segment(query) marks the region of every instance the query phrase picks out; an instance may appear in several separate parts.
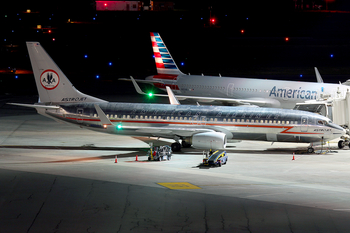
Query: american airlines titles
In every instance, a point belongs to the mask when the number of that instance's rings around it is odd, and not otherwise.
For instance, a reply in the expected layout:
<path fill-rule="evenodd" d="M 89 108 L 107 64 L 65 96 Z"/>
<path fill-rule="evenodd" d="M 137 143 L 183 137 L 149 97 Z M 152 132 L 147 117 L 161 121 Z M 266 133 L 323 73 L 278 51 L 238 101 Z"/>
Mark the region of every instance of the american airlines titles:
<path fill-rule="evenodd" d="M 307 99 L 316 99 L 317 97 L 317 91 L 306 90 L 302 90 L 300 86 L 299 89 L 295 89 L 279 88 L 278 90 L 276 86 L 274 86 L 271 90 L 269 96 L 269 97 L 274 96 L 274 97 L 287 98 Z"/>

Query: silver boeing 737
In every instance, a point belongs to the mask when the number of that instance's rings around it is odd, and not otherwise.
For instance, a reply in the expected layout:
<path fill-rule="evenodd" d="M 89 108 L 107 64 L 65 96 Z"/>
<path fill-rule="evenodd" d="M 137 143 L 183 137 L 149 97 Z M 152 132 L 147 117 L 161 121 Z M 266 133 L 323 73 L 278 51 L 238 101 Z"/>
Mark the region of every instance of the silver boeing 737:
<path fill-rule="evenodd" d="M 266 108 L 218 106 L 200 106 L 184 105 L 172 104 L 115 103 L 108 102 L 82 93 L 75 89 L 71 83 L 38 42 L 26 42 L 40 99 L 38 103 L 33 105 L 25 104 L 15 104 L 17 105 L 36 108 L 38 113 L 58 121 L 69 123 L 84 128 L 101 132 L 120 135 L 169 138 L 175 140 L 171 147 L 175 151 L 179 151 L 181 146 L 186 147 L 192 146 L 201 149 L 221 149 L 225 147 L 228 140 L 255 140 L 277 142 L 303 142 L 315 144 L 325 142 L 339 137 L 345 134 L 345 130 L 332 122 L 327 118 L 319 115 L 303 111 Z M 309 152 L 313 151 L 313 147 L 309 147 Z"/>
<path fill-rule="evenodd" d="M 296 103 L 300 103 L 321 100 L 338 97 L 344 97 L 346 93 L 350 88 L 348 85 L 334 84 L 319 82 L 305 82 L 272 80 L 268 80 L 249 78 L 212 76 L 196 75 L 187 75 L 181 72 L 176 64 L 159 33 L 151 32 L 151 37 L 153 52 L 157 70 L 157 74 L 148 77 L 144 80 L 138 79 L 135 81 L 151 84 L 160 89 L 165 91 L 165 87 L 168 86 L 173 90 L 179 100 L 188 99 L 192 99 L 199 102 L 208 102 L 210 103 L 215 101 L 227 105 L 241 105 L 248 104 L 262 107 L 285 108 L 291 109 L 295 107 Z M 316 75 L 318 80 L 322 80 L 317 69 L 315 68 Z M 138 93 L 143 94 L 150 94 L 144 92 L 140 89 L 137 89 Z M 154 94 L 158 96 L 167 96 L 164 94 Z M 131 80 L 129 79 L 121 78 L 120 80 Z"/>

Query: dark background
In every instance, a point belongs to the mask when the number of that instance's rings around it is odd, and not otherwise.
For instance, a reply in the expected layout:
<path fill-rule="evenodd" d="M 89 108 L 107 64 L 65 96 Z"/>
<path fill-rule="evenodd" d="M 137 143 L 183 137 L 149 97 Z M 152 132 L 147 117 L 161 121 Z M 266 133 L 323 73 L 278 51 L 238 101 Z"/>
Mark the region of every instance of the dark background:
<path fill-rule="evenodd" d="M 131 75 L 141 79 L 156 72 L 149 32 L 159 32 L 180 69 L 185 73 L 228 76 L 305 81 L 316 81 L 313 67 L 317 66 L 325 82 L 337 83 L 347 81 L 350 73 L 350 3 L 344 0 L 327 1 L 327 10 L 317 10 L 295 7 L 301 2 L 292 0 L 272 1 L 192 1 L 175 1 L 175 10 L 163 12 L 107 12 L 95 11 L 94 1 L 72 1 L 52 1 L 44 3 L 40 1 L 27 1 L 5 2 L 0 9 L 0 97 L 24 95 L 37 95 L 25 42 L 38 40 L 79 91 L 96 96 L 124 95 L 135 92 L 130 82 L 118 81 L 118 78 L 127 78 Z M 209 25 L 209 15 L 215 18 L 215 25 Z M 326 6 L 326 1 L 309 1 L 319 4 Z M 41 25 L 43 29 L 38 30 L 36 25 Z M 28 8 L 32 13 L 25 13 Z M 10 72 L 15 67 L 17 72 Z"/>

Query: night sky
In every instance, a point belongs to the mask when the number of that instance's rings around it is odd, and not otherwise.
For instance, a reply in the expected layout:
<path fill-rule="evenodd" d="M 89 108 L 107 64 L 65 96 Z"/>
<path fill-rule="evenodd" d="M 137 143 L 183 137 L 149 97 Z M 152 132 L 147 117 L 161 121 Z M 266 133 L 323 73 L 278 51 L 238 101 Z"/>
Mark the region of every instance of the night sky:
<path fill-rule="evenodd" d="M 175 11 L 169 12 L 95 12 L 94 1 L 56 2 L 45 3 L 33 1 L 6 2 L 0 10 L 0 22 L 2 30 L 0 37 L 0 95 L 10 94 L 14 95 L 29 94 L 36 95 L 36 89 L 32 74 L 25 73 L 32 70 L 24 41 L 39 41 L 49 54 L 78 89 L 89 94 L 106 95 L 129 93 L 133 91 L 131 84 L 117 79 L 131 76 L 142 78 L 156 73 L 149 33 L 153 31 L 159 32 L 180 69 L 185 73 L 228 76 L 305 81 L 316 81 L 313 68 L 318 67 L 325 81 L 334 83 L 346 81 L 350 76 L 350 4 L 345 1 L 338 0 L 328 3 L 329 12 L 321 11 L 295 10 L 294 1 L 232 1 L 228 3 L 221 1 L 187 1 L 175 1 Z M 209 14 L 215 19 L 215 25 L 209 26 Z M 16 68 L 16 74 L 10 72 L 9 68 Z M 35 28 L 40 24 L 44 29 L 39 30 Z M 25 13 L 26 9 L 31 9 L 32 14 Z M 313 1 L 324 5 L 324 1 Z M 73 23 L 67 23 L 69 18 Z"/>

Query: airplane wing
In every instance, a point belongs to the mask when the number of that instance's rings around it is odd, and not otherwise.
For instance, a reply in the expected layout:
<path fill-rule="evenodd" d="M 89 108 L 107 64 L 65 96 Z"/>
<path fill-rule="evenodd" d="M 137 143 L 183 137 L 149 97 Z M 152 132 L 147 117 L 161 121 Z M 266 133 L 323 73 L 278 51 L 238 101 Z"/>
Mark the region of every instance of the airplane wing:
<path fill-rule="evenodd" d="M 157 80 L 151 80 L 137 79 L 133 79 L 136 81 L 140 83 L 146 83 L 150 84 L 155 83 L 164 83 L 161 79 Z M 126 81 L 132 81 L 131 79 L 125 78 L 120 78 L 117 80 Z"/>
<path fill-rule="evenodd" d="M 38 109 L 57 109 L 61 108 L 59 106 L 49 105 L 42 105 L 32 104 L 28 104 L 12 103 L 8 103 L 6 104 L 20 106 L 24 107 L 28 107 Z"/>
<path fill-rule="evenodd" d="M 280 103 L 276 100 L 272 99 L 239 99 L 227 98 L 213 97 L 193 96 L 176 95 L 177 100 L 192 99 L 203 102 L 212 102 L 216 101 L 234 104 L 235 105 L 247 105 L 266 106 L 279 106 Z M 130 79 L 123 79 L 125 80 L 132 81 L 133 84 L 137 92 L 138 93 L 144 95 L 149 95 L 141 90 L 135 79 L 131 76 L 130 75 Z M 168 95 L 166 94 L 153 94 L 153 96 L 168 97 Z"/>

